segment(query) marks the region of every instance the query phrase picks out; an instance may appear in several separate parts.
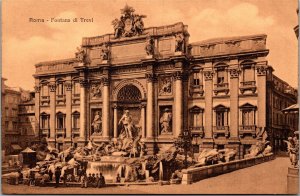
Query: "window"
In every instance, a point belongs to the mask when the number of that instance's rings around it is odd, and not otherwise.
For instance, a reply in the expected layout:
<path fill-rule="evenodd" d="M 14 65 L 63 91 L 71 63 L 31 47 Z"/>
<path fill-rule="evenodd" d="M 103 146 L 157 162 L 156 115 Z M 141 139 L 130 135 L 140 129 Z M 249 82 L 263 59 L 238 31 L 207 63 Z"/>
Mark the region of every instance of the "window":
<path fill-rule="evenodd" d="M 224 67 L 220 67 L 222 68 L 218 68 L 217 71 L 217 84 L 220 84 L 227 83 L 226 79 L 227 81 L 226 74 L 227 74 Z"/>
<path fill-rule="evenodd" d="M 229 108 L 226 107 L 222 105 L 219 105 L 214 108 L 215 112 L 215 126 L 219 128 L 222 127 L 228 126 L 228 114 Z"/>
<path fill-rule="evenodd" d="M 64 114 L 60 112 L 58 113 L 57 114 L 57 129 L 64 129 L 65 127 L 65 114 Z"/>
<path fill-rule="evenodd" d="M 247 103 L 245 104 L 244 105 L 240 107 L 241 113 L 241 123 L 243 127 L 252 126 L 254 126 L 256 124 L 256 120 L 255 116 L 256 106 L 254 106 L 252 105 Z"/>
<path fill-rule="evenodd" d="M 248 66 L 244 68 L 243 76 L 243 80 L 246 81 L 252 81 L 256 80 L 254 78 L 254 69 L 251 68 L 251 66 Z"/>
<path fill-rule="evenodd" d="M 46 114 L 42 114 L 41 117 L 41 128 L 44 129 L 49 129 L 49 115 Z"/>
<path fill-rule="evenodd" d="M 195 73 L 193 73 L 193 85 L 197 85 L 196 86 L 200 85 L 199 73 L 197 72 Z"/>
<path fill-rule="evenodd" d="M 5 130 L 7 131 L 9 127 L 9 121 L 5 121 Z"/>
<path fill-rule="evenodd" d="M 251 110 L 243 110 L 242 113 L 242 125 L 245 126 L 249 126 L 254 124 L 254 115 L 253 117 L 254 112 Z"/>
<path fill-rule="evenodd" d="M 77 80 L 75 83 L 74 81 L 73 90 L 73 94 L 80 94 L 80 84 Z"/>
<path fill-rule="evenodd" d="M 224 116 L 225 112 L 223 111 L 217 111 L 216 114 L 216 126 L 221 127 L 225 126 L 225 114 Z"/>
<path fill-rule="evenodd" d="M 5 108 L 5 116 L 8 117 L 9 115 L 9 108 Z"/>
<path fill-rule="evenodd" d="M 42 87 L 41 92 L 42 96 L 49 96 L 49 90 L 47 85 L 45 84 L 46 85 L 42 85 Z"/>
<path fill-rule="evenodd" d="M 202 127 L 203 125 L 203 109 L 196 106 L 194 106 L 194 107 L 190 109 L 191 117 L 191 119 L 190 126 L 195 128 L 198 127 Z"/>
<path fill-rule="evenodd" d="M 12 116 L 17 116 L 17 109 L 12 109 Z"/>
<path fill-rule="evenodd" d="M 13 122 L 13 131 L 17 131 L 18 127 L 18 123 L 17 122 Z"/>
<path fill-rule="evenodd" d="M 72 116 L 73 116 L 73 120 L 72 127 L 74 129 L 78 129 L 80 126 L 80 113 L 78 112 L 74 112 Z"/>
<path fill-rule="evenodd" d="M 61 82 L 57 84 L 57 95 L 64 95 L 65 94 L 64 91 L 64 84 Z"/>

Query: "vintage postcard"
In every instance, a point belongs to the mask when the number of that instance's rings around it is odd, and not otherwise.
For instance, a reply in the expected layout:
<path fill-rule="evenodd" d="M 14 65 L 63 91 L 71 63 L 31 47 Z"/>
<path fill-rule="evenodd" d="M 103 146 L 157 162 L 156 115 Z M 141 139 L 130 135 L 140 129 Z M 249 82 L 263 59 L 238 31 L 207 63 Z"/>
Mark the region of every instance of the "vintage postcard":
<path fill-rule="evenodd" d="M 2 74 L 1 87 L 2 187 L 2 194 L 295 194 L 299 193 L 299 149 L 298 62 L 298 0 L 292 0 L 138 0 L 3 0 L 2 5 Z"/>

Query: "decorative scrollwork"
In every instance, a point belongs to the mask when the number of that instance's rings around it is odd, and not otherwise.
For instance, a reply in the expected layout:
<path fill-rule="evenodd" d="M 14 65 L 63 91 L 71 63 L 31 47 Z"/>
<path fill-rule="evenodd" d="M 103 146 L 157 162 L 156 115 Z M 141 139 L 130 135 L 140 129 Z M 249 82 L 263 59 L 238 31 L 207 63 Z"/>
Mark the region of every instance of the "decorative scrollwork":
<path fill-rule="evenodd" d="M 257 71 L 257 74 L 263 76 L 261 75 L 266 75 L 267 73 L 267 66 L 258 66 L 256 67 Z"/>
<path fill-rule="evenodd" d="M 49 83 L 48 86 L 50 90 L 50 92 L 55 92 L 56 90 L 56 84 L 54 83 Z"/>
<path fill-rule="evenodd" d="M 241 73 L 240 69 L 236 68 L 237 69 L 229 69 L 230 75 L 231 78 L 235 78 L 239 77 L 240 71 Z"/>
<path fill-rule="evenodd" d="M 66 88 L 67 91 L 71 91 L 72 89 L 72 83 L 70 82 L 65 82 L 65 84 L 64 84 Z"/>

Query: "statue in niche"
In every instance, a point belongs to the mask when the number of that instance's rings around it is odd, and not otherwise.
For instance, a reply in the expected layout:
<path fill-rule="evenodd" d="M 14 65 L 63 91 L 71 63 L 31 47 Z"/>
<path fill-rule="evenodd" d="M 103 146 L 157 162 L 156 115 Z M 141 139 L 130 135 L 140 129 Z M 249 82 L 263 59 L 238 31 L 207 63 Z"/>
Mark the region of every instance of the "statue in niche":
<path fill-rule="evenodd" d="M 150 55 L 154 55 L 154 41 L 149 35 L 146 40 L 145 50 L 146 50 L 147 55 L 152 56 Z"/>
<path fill-rule="evenodd" d="M 108 60 L 109 55 L 109 51 L 108 44 L 106 43 L 104 43 L 101 48 L 101 59 L 104 60 Z"/>
<path fill-rule="evenodd" d="M 183 52 L 184 38 L 183 34 L 179 34 L 175 35 L 175 52 Z"/>
<path fill-rule="evenodd" d="M 170 109 L 169 108 L 165 108 L 164 112 L 160 119 L 161 130 L 161 134 L 171 133 L 172 132 L 171 128 L 172 114 Z"/>
<path fill-rule="evenodd" d="M 91 97 L 93 98 L 97 98 L 101 97 L 101 91 L 100 84 L 93 84 L 91 87 Z"/>
<path fill-rule="evenodd" d="M 98 135 L 102 135 L 102 117 L 99 111 L 98 110 L 95 114 L 92 124 L 93 132 L 93 134 Z"/>
<path fill-rule="evenodd" d="M 121 135 L 121 138 L 132 138 L 133 124 L 132 120 L 132 116 L 130 115 L 129 110 L 125 110 L 125 111 L 123 115 L 119 121 L 119 126 L 122 122 L 123 128 L 120 135 Z"/>
<path fill-rule="evenodd" d="M 170 94 L 172 91 L 171 85 L 171 81 L 170 78 L 167 78 L 163 80 L 159 93 L 161 95 L 166 94 Z"/>

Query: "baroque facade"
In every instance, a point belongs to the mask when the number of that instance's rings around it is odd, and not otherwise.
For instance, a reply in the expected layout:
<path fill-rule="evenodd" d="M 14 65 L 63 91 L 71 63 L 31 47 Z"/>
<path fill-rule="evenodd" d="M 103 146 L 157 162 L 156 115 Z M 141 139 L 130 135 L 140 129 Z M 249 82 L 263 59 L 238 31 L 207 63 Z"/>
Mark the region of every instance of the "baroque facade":
<path fill-rule="evenodd" d="M 154 153 L 165 146 L 170 145 L 184 130 L 189 129 L 193 137 L 192 141 L 195 153 L 204 148 L 235 148 L 238 152 L 238 156 L 242 157 L 251 145 L 256 143 L 257 139 L 267 137 L 272 138 L 272 127 L 268 119 L 270 118 L 269 107 L 273 107 L 268 100 L 270 91 L 268 84 L 273 82 L 273 71 L 266 58 L 269 52 L 266 46 L 266 35 L 259 35 L 214 39 L 193 43 L 189 43 L 188 27 L 181 22 L 167 26 L 144 28 L 143 19 L 147 16 L 135 14 L 133 8 L 126 6 L 122 11 L 121 18 L 113 20 L 114 33 L 101 36 L 83 38 L 81 46 L 76 53 L 75 58 L 46 62 L 36 63 L 35 84 L 35 103 L 36 127 L 39 131 L 39 135 L 48 139 L 49 144 L 61 149 L 67 148 L 71 145 L 78 146 L 84 145 L 90 140 L 96 142 L 108 142 L 119 137 L 122 129 L 122 123 L 128 127 L 125 116 L 130 116 L 130 120 L 147 146 L 149 153 Z M 296 95 L 296 90 L 286 85 L 291 91 L 292 97 Z M 293 97 L 288 104 L 297 100 Z"/>

